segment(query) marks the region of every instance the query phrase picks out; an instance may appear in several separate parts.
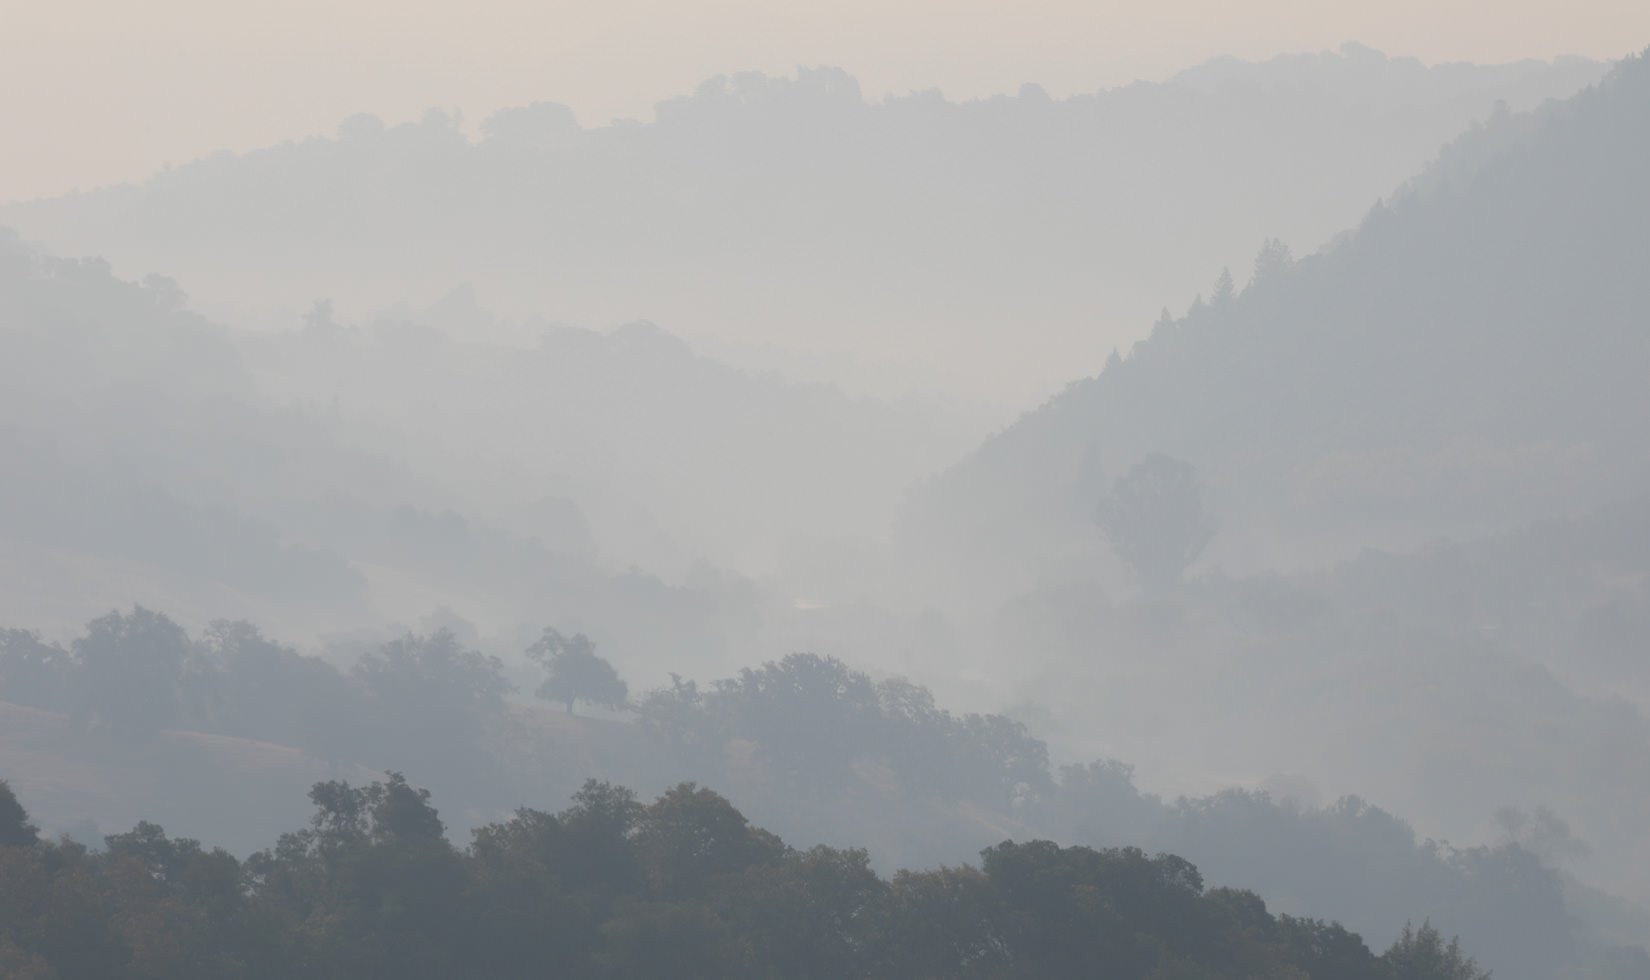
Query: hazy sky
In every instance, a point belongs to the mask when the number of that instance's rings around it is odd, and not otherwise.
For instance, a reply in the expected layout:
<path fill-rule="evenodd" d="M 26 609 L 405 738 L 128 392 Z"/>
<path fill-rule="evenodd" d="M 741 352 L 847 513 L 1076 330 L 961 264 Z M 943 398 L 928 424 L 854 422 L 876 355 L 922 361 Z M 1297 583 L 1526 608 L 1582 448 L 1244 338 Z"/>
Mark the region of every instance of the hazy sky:
<path fill-rule="evenodd" d="M 858 76 L 868 97 L 936 87 L 955 99 L 1012 90 L 1031 80 L 1060 95 L 1168 74 L 1217 54 L 1263 57 L 1286 51 L 1332 49 L 1348 39 L 1427 60 L 1499 61 L 1564 53 L 1613 58 L 1650 45 L 1650 4 L 1640 0 L 1250 0 L 1135 0 L 1125 3 L 1072 0 L 634 0 L 448 0 L 0 0 L 0 113 L 8 146 L 0 158 L 0 200 L 15 200 L 134 177 L 220 149 L 243 149 L 297 136 L 331 133 L 342 117 L 364 110 L 398 122 L 433 106 L 461 108 L 472 123 L 498 108 L 542 99 L 568 103 L 588 126 L 619 117 L 650 118 L 652 105 L 718 73 L 752 69 L 788 74 L 798 65 L 837 65 Z"/>

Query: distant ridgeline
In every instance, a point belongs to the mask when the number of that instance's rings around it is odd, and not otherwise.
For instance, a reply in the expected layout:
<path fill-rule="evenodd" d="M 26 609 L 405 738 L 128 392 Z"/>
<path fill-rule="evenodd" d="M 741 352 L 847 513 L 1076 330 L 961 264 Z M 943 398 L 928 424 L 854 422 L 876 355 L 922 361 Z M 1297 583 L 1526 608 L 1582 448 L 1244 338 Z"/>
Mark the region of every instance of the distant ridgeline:
<path fill-rule="evenodd" d="M 889 387 L 872 367 L 856 380 L 892 396 L 911 383 L 1025 404 L 1066 380 L 1073 363 L 1099 364 L 1096 317 L 1111 319 L 1100 336 L 1136 335 L 1134 323 L 1273 233 L 1307 249 L 1327 239 L 1501 99 L 1520 110 L 1594 82 L 1603 66 L 1582 61 L 1430 66 L 1356 47 L 1258 64 L 1219 61 L 1158 84 L 1143 82 L 1057 100 L 1033 84 L 1014 95 L 952 103 L 933 91 L 866 99 L 855 80 L 836 69 L 800 70 L 794 79 L 744 73 L 710 80 L 689 96 L 660 103 L 655 121 L 582 129 L 569 108 L 547 102 L 501 111 L 483 122 L 477 141 L 445 110 L 397 126 L 355 116 L 331 138 L 300 139 L 242 154 L 220 153 L 166 170 L 141 183 L 0 206 L 0 220 L 61 254 L 102 254 L 119 268 L 176 276 L 210 315 L 241 324 L 330 295 L 349 316 L 402 301 L 422 304 L 464 281 L 504 308 L 588 325 L 659 316 L 692 335 L 897 362 L 903 381 Z"/>
<path fill-rule="evenodd" d="M 1359 937 L 1332 922 L 1272 915 L 1255 893 L 1223 888 L 1206 890 L 1195 866 L 1175 856 L 1009 841 L 984 850 L 980 864 L 878 877 L 863 850 L 789 847 L 712 791 L 684 782 L 643 806 L 630 790 L 590 780 L 560 814 L 520 808 L 511 819 L 476 829 L 468 849 L 453 847 L 427 792 L 394 773 L 363 788 L 336 780 L 314 785 L 311 823 L 243 861 L 147 823 L 108 838 L 101 853 L 74 842 L 42 843 L 7 784 L 0 784 L 0 973 L 11 980 L 304 978 L 733 977 L 1109 977 L 1121 980 L 1234 980 L 1263 977 L 1309 980 L 1488 980 L 1467 954 L 1429 925 L 1410 928 L 1379 957 Z"/>

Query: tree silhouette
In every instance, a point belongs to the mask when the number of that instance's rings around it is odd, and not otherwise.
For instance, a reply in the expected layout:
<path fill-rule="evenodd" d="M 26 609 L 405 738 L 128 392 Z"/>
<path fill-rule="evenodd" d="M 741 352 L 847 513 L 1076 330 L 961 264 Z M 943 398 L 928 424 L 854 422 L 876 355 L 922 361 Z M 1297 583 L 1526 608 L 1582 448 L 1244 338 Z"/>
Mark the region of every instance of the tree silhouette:
<path fill-rule="evenodd" d="M 1235 284 L 1228 268 L 1223 269 L 1215 284 L 1210 301 L 1210 305 L 1219 308 L 1228 305 L 1235 296 Z"/>
<path fill-rule="evenodd" d="M 1263 244 L 1256 257 L 1250 285 L 1266 281 L 1288 270 L 1294 261 L 1291 251 L 1283 241 L 1275 238 L 1267 238 Z"/>
<path fill-rule="evenodd" d="M 1396 980 L 1490 980 L 1490 973 L 1479 968 L 1473 959 L 1463 952 L 1457 939 L 1445 941 L 1439 931 L 1427 921 L 1418 930 L 1408 923 L 1399 938 L 1384 956 L 1388 963 L 1390 975 Z"/>
<path fill-rule="evenodd" d="M 38 843 L 38 830 L 29 820 L 25 810 L 5 780 L 0 780 L 0 846 L 29 846 Z"/>
<path fill-rule="evenodd" d="M 394 765 L 448 766 L 450 771 L 477 778 L 485 755 L 483 734 L 488 718 L 497 716 L 512 685 L 503 677 L 501 661 L 465 647 L 449 630 L 441 629 L 427 635 L 407 634 L 363 655 L 351 673 L 364 692 L 372 723 L 369 737 L 376 757 Z"/>
<path fill-rule="evenodd" d="M 539 640 L 525 651 L 528 657 L 546 668 L 549 675 L 536 692 L 541 698 L 565 704 L 567 712 L 572 714 L 576 700 L 617 710 L 625 706 L 628 696 L 628 688 L 609 662 L 596 654 L 594 643 L 582 633 L 568 637 L 553 628 L 547 628 Z"/>
<path fill-rule="evenodd" d="M 334 781 L 313 784 L 311 822 L 244 860 L 148 822 L 109 837 L 101 854 L 72 841 L 35 841 L 20 808 L 0 811 L 0 833 L 13 824 L 23 832 L 0 840 L 0 976 L 11 978 L 154 977 L 207 980 L 229 977 L 392 977 L 403 980 L 544 975 L 612 978 L 646 976 L 839 978 L 1104 976 L 1118 980 L 1206 980 L 1251 977 L 1351 980 L 1485 980 L 1487 974 L 1429 924 L 1410 930 L 1380 958 L 1358 936 L 1331 922 L 1273 916 L 1257 893 L 1225 887 L 1206 889 L 1200 870 L 1185 858 L 1128 847 L 1099 849 L 1035 839 L 988 846 L 977 864 L 878 876 L 865 849 L 795 848 L 755 824 L 722 795 L 693 783 L 678 784 L 644 806 L 624 787 L 589 780 L 560 814 L 527 809 L 475 831 L 471 848 L 454 848 L 429 793 L 392 772 L 366 786 Z M 1643 976 L 1641 950 L 1605 972 L 1585 972 L 1588 978 Z"/>
<path fill-rule="evenodd" d="M 79 676 L 84 708 L 111 730 L 125 735 L 148 736 L 174 723 L 179 713 L 179 681 L 192 644 L 183 629 L 166 616 L 138 606 L 129 613 L 112 612 L 89 623 L 85 635 L 72 643 L 72 661 Z"/>
<path fill-rule="evenodd" d="M 44 642 L 36 632 L 17 629 L 0 629 L 0 698 L 41 708 L 61 709 L 70 690 L 72 667 L 67 652 L 57 645 Z"/>
<path fill-rule="evenodd" d="M 1137 464 L 1116 483 L 1111 494 L 1101 504 L 1096 517 L 1113 548 L 1147 589 L 1158 590 L 1173 586 L 1212 539 L 1217 525 L 1206 504 L 1206 490 L 1192 464 L 1161 454 L 1152 454 Z"/>

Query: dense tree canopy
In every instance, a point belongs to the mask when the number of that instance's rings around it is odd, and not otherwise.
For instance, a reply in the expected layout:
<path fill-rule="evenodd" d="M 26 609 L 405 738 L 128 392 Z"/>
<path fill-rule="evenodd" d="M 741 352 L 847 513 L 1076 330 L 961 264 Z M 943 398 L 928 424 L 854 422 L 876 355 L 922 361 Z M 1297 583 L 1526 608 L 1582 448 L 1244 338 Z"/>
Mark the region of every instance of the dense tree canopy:
<path fill-rule="evenodd" d="M 179 713 L 179 683 L 190 652 L 190 641 L 182 628 L 163 614 L 137 606 L 130 613 L 112 612 L 90 623 L 84 636 L 76 640 L 71 649 L 72 663 L 79 673 L 86 698 L 81 706 L 110 729 L 125 734 L 151 734 L 174 723 Z"/>
<path fill-rule="evenodd" d="M 929 691 L 900 677 L 877 682 L 835 658 L 799 652 L 714 683 L 707 691 L 688 681 L 649 694 L 638 707 L 645 728 L 685 764 L 703 761 L 708 749 L 736 740 L 753 745 L 763 772 L 798 794 L 834 794 L 854 779 L 855 765 L 885 764 L 910 791 L 945 800 L 967 800 L 1006 809 L 1051 787 L 1046 744 L 1031 736 L 1023 724 L 1000 715 L 969 714 L 957 716 L 936 706 Z"/>
<path fill-rule="evenodd" d="M 546 669 L 548 676 L 537 691 L 540 697 L 564 704 L 568 713 L 572 713 L 576 701 L 583 701 L 616 710 L 625 706 L 629 689 L 610 663 L 595 653 L 595 644 L 582 633 L 568 637 L 550 627 L 527 651 L 527 655 Z"/>
<path fill-rule="evenodd" d="M 454 834 L 467 833 L 520 799 L 554 799 L 590 775 L 653 787 L 698 780 L 664 794 L 649 825 L 634 795 L 604 783 L 587 786 L 555 821 L 542 812 L 484 829 L 476 839 L 476 858 L 501 866 L 554 864 L 556 881 L 609 892 L 647 887 L 674 893 L 711 867 L 772 883 L 745 915 L 766 916 L 792 893 L 774 841 L 702 785 L 731 786 L 752 818 L 792 839 L 857 843 L 868 849 L 859 859 L 819 851 L 811 867 L 857 889 L 850 866 L 942 865 L 1005 836 L 1051 839 L 1103 849 L 1130 845 L 1183 855 L 1219 885 L 1236 883 L 1342 921 L 1385 943 L 1405 919 L 1430 920 L 1462 940 L 1504 980 L 1540 980 L 1587 965 L 1582 977 L 1633 975 L 1636 952 L 1598 929 L 1603 916 L 1555 870 L 1577 846 L 1557 816 L 1501 814 L 1508 838 L 1493 846 L 1458 848 L 1425 840 L 1400 818 L 1354 797 L 1307 809 L 1251 790 L 1169 801 L 1140 791 L 1129 766 L 1112 760 L 1053 769 L 1047 744 L 1009 716 L 946 711 L 926 688 L 900 677 L 875 680 L 833 657 L 797 653 L 704 685 L 680 678 L 638 699 L 636 726 L 559 720 L 505 702 L 501 666 L 448 631 L 404 636 L 366 648 L 351 672 L 280 645 L 245 623 L 217 622 L 192 639 L 159 614 L 141 610 L 101 618 L 68 650 L 23 630 L 0 633 L 0 697 L 83 717 L 75 736 L 91 752 L 112 751 L 138 729 L 107 724 L 98 702 L 122 675 L 151 659 L 173 701 L 158 703 L 178 728 L 292 745 L 330 769 L 313 796 L 323 823 L 277 846 L 276 853 L 334 854 L 346 840 L 420 840 L 433 849 L 443 833 L 426 801 L 397 778 L 370 792 L 339 783 L 344 764 L 418 769 L 455 809 Z M 160 778 L 147 810 L 196 836 L 215 835 L 233 809 L 222 799 L 223 774 L 171 772 Z M 242 853 L 289 825 L 284 816 L 229 830 Z M 625 930 L 688 929 L 674 906 L 628 921 Z M 919 882 L 969 896 L 972 871 Z M 1311 934 L 1326 962 L 1342 962 L 1335 933 Z M 597 926 L 572 916 L 566 927 L 589 938 Z M 60 801 L 46 826 L 68 827 Z M 129 842 L 153 851 L 147 829 Z M 545 884 L 521 879 L 516 886 L 536 894 Z"/>
<path fill-rule="evenodd" d="M 1274 916 L 1252 892 L 1205 888 L 1197 868 L 1173 855 L 1006 841 L 984 851 L 980 865 L 877 876 L 863 850 L 795 849 L 749 823 L 726 798 L 686 783 L 645 805 L 621 787 L 590 781 L 560 814 L 527 809 L 478 830 L 465 850 L 450 845 L 429 795 L 393 773 L 364 788 L 333 780 L 312 788 L 312 823 L 244 861 L 146 823 L 107 839 L 105 851 L 25 839 L 0 841 L 0 969 L 15 978 L 256 978 L 647 977 L 1113 977 L 1125 980 L 1300 978 L 1307 980 L 1484 980 L 1469 958 L 1427 924 L 1378 957 L 1355 934 L 1319 921 Z"/>

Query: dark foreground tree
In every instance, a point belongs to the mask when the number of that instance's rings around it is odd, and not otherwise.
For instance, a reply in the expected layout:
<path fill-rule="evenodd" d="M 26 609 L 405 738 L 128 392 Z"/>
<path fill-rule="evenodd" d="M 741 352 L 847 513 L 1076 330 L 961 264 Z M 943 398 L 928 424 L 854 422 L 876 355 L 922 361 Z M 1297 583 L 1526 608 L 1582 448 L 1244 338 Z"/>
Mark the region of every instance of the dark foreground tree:
<path fill-rule="evenodd" d="M 595 644 L 582 633 L 568 637 L 553 628 L 547 628 L 539 640 L 525 651 L 528 657 L 546 668 L 548 676 L 536 693 L 542 698 L 564 704 L 568 713 L 572 713 L 577 700 L 618 710 L 627 704 L 628 688 L 610 663 L 595 653 Z"/>
<path fill-rule="evenodd" d="M 427 793 L 392 772 L 386 781 L 359 788 L 341 781 L 316 784 L 312 823 L 243 862 L 147 823 L 109 838 L 102 854 L 70 842 L 0 846 L 0 975 L 35 980 L 115 977 L 196 980 L 529 978 L 549 975 L 587 977 L 1010 978 L 1101 976 L 1118 980 L 1484 980 L 1472 961 L 1428 925 L 1410 931 L 1383 957 L 1337 925 L 1273 916 L 1255 893 L 1225 888 L 1206 890 L 1197 868 L 1177 857 L 1124 849 L 1065 848 L 1048 841 L 1006 842 L 983 851 L 981 865 L 877 876 L 864 850 L 817 846 L 801 852 L 755 827 L 723 796 L 685 783 L 643 807 L 628 790 L 591 781 L 560 814 L 528 810 L 477 831 L 469 849 L 454 848 Z M 28 826 L 20 806 L 8 823 Z"/>

